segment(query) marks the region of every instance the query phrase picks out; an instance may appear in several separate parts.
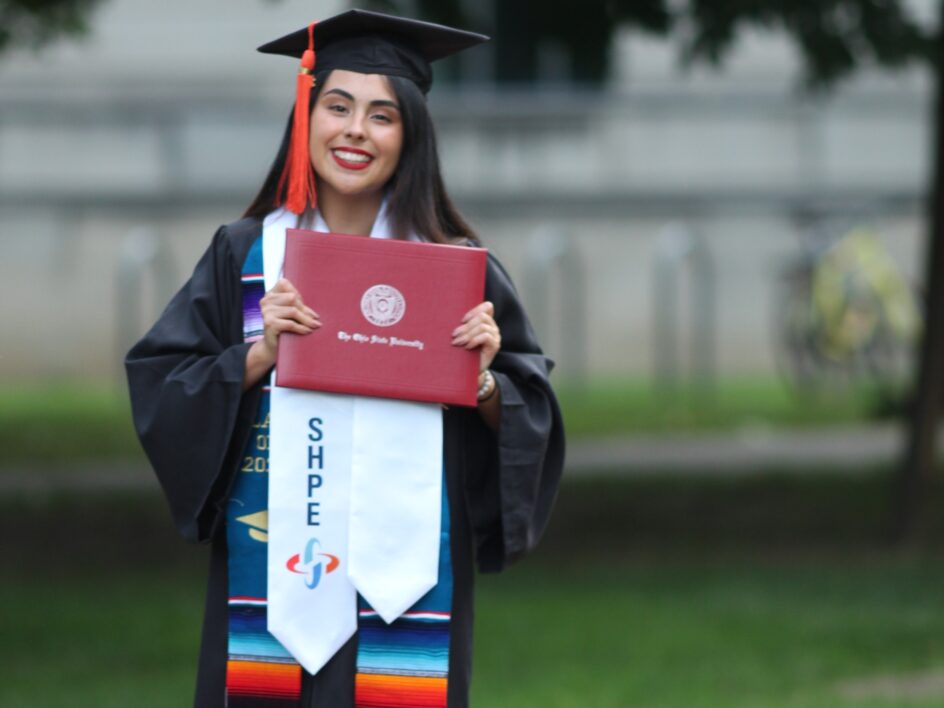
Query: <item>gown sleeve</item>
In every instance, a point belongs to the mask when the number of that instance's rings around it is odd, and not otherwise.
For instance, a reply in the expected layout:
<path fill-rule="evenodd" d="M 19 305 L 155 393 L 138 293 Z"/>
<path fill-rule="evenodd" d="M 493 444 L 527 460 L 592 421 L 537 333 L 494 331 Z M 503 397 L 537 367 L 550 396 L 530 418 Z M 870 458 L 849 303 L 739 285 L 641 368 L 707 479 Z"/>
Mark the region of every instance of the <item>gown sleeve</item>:
<path fill-rule="evenodd" d="M 221 516 L 221 508 L 251 426 L 258 397 L 258 386 L 244 396 L 242 389 L 248 343 L 242 343 L 239 266 L 235 262 L 226 226 L 220 228 L 188 281 L 174 297 L 150 331 L 130 350 L 125 361 L 135 428 L 167 498 L 179 533 L 190 542 L 207 542 Z"/>
<path fill-rule="evenodd" d="M 475 542 L 478 565 L 483 572 L 496 572 L 518 559 L 537 544 L 546 526 L 557 492 L 563 468 L 565 443 L 562 417 L 548 377 L 554 364 L 542 352 L 509 276 L 496 259 L 489 255 L 485 298 L 492 302 L 502 339 L 501 348 L 491 367 L 501 394 L 500 424 L 496 432 L 488 430 L 475 411 L 471 411 L 475 425 L 471 426 L 470 463 L 466 467 L 466 493 Z"/>

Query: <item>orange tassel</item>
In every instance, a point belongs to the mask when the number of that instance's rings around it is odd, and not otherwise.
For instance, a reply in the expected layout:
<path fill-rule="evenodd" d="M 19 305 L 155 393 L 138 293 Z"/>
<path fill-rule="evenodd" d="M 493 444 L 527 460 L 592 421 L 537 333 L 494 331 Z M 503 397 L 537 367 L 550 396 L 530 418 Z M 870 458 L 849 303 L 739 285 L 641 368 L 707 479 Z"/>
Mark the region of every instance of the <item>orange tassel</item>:
<path fill-rule="evenodd" d="M 296 214 L 301 214 L 309 203 L 313 209 L 317 203 L 315 175 L 310 159 L 309 146 L 310 96 L 314 81 L 313 75 L 316 59 L 313 43 L 314 22 L 309 25 L 309 45 L 302 57 L 301 64 L 296 81 L 296 95 L 291 136 L 285 167 L 279 181 L 278 194 L 282 195 L 287 183 L 286 209 Z"/>

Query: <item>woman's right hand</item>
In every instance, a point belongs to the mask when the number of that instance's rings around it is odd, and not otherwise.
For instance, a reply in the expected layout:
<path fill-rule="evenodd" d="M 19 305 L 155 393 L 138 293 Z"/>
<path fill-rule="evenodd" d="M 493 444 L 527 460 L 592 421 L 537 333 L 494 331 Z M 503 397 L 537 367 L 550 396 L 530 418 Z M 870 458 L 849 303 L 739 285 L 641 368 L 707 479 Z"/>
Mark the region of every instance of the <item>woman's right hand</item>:
<path fill-rule="evenodd" d="M 279 336 L 284 332 L 290 332 L 298 334 L 308 334 L 321 326 L 320 318 L 317 313 L 305 304 L 299 292 L 289 280 L 283 278 L 278 281 L 273 288 L 264 295 L 260 302 L 264 330 L 263 338 L 253 343 L 247 355 L 244 390 L 255 384 L 276 362 Z"/>
<path fill-rule="evenodd" d="M 309 334 L 321 325 L 320 319 L 317 313 L 309 307 L 305 305 L 299 292 L 289 280 L 282 278 L 264 296 L 260 302 L 264 328 L 263 342 L 271 354 L 273 365 L 277 352 L 279 335 L 283 332 L 290 332 L 300 334 Z"/>

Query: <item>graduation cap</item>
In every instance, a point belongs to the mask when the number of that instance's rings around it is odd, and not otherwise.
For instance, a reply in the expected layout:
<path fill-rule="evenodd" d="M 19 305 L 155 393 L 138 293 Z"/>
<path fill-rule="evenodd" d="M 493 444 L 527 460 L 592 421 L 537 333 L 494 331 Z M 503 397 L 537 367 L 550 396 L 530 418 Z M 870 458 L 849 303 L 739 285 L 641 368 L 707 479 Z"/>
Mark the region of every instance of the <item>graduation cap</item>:
<path fill-rule="evenodd" d="M 428 22 L 354 9 L 308 26 L 258 47 L 259 52 L 301 58 L 301 64 L 296 85 L 296 97 L 291 140 L 285 168 L 279 183 L 278 194 L 282 194 L 287 182 L 288 193 L 285 203 L 287 209 L 297 214 L 302 212 L 307 204 L 316 205 L 315 178 L 308 154 L 309 97 L 315 71 L 340 69 L 369 74 L 379 74 L 404 77 L 412 81 L 426 94 L 432 85 L 431 62 L 454 54 L 488 40 L 487 36 Z"/>
<path fill-rule="evenodd" d="M 431 62 L 447 57 L 488 40 L 487 36 L 428 22 L 355 9 L 313 24 L 313 43 L 309 42 L 309 26 L 260 46 L 258 52 L 302 58 L 309 48 L 317 52 L 317 70 L 345 69 L 358 72 L 402 76 L 415 82 L 425 94 L 432 84 Z"/>

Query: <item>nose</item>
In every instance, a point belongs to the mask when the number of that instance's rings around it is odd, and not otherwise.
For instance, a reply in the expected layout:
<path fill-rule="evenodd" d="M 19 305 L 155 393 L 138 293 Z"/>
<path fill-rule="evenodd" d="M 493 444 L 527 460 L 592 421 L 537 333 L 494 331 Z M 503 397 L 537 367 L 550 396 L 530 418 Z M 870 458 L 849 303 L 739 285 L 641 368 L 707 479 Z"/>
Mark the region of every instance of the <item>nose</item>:
<path fill-rule="evenodd" d="M 352 112 L 350 119 L 346 127 L 345 136 L 350 139 L 360 141 L 364 140 L 366 136 L 364 122 L 366 118 L 360 111 Z"/>

